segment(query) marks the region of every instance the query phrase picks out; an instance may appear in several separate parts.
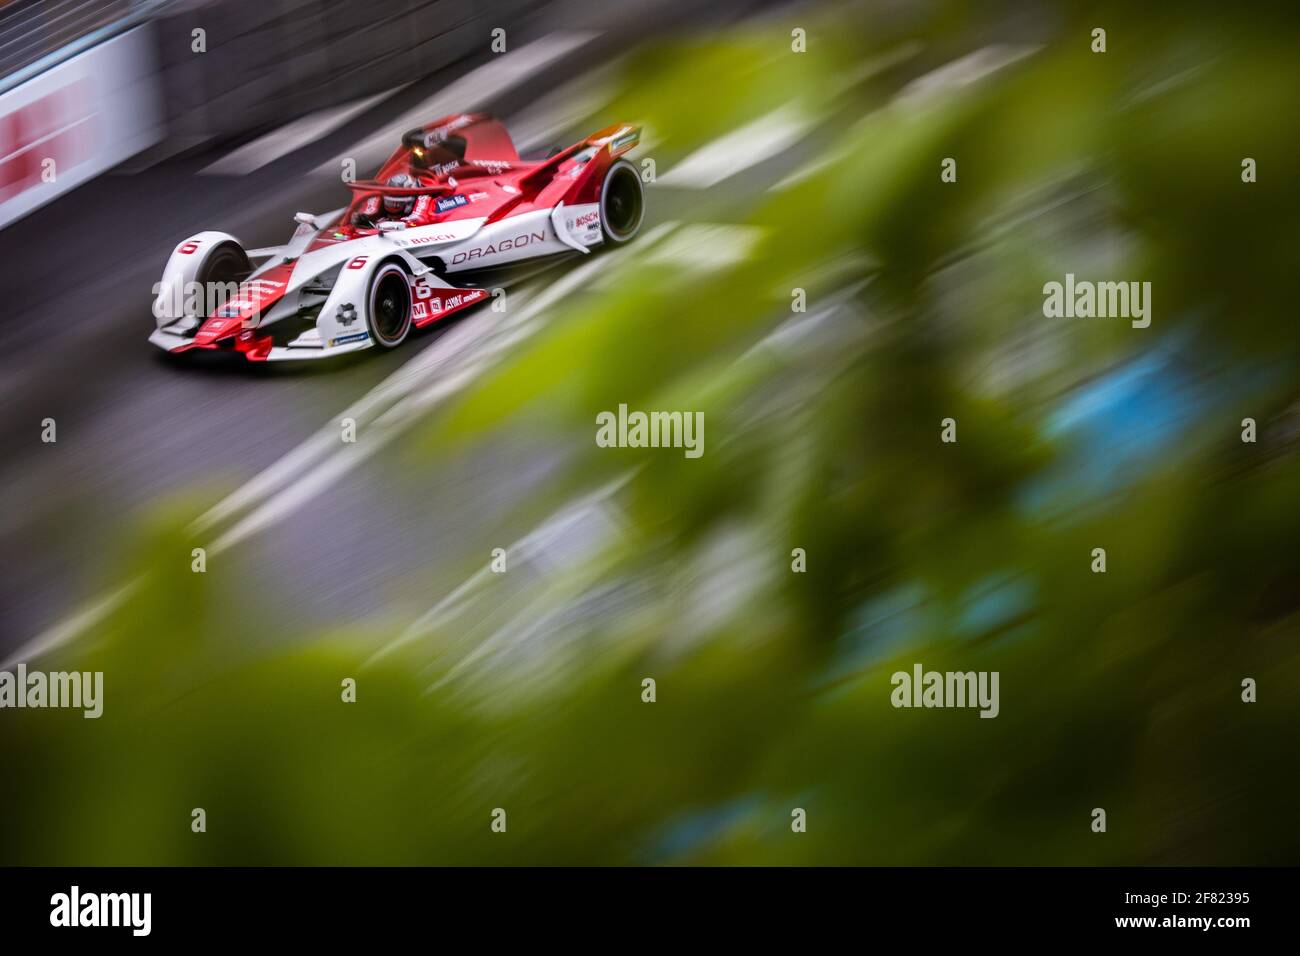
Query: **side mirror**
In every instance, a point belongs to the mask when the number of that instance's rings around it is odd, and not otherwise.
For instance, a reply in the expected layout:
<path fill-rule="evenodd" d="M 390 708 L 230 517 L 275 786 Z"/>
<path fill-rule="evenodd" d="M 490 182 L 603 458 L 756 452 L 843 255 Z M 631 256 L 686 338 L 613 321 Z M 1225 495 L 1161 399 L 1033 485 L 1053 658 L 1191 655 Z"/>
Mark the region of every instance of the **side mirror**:
<path fill-rule="evenodd" d="M 381 234 L 387 234 L 406 229 L 407 225 L 405 222 L 384 220 L 378 224 L 378 228 Z"/>
<path fill-rule="evenodd" d="M 319 225 L 314 215 L 306 212 L 297 212 L 294 216 L 294 221 L 302 225 L 305 225 L 313 229 L 318 229 Z"/>

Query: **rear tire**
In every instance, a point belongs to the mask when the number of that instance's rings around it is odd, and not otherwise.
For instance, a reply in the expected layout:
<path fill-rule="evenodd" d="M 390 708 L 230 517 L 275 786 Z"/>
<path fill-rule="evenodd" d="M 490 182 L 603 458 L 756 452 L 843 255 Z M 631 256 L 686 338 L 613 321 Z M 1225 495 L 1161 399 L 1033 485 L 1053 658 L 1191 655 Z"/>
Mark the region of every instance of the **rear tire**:
<path fill-rule="evenodd" d="M 637 235 L 643 219 L 644 206 L 641 179 L 636 167 L 626 160 L 618 160 L 607 171 L 601 188 L 600 205 L 600 217 L 604 236 L 608 242 L 618 245 L 628 242 Z"/>
<path fill-rule="evenodd" d="M 389 262 L 378 269 L 372 277 L 368 297 L 367 323 L 374 343 L 381 348 L 390 349 L 397 347 L 407 338 L 412 326 L 412 304 L 409 278 L 405 270 L 397 263 Z"/>

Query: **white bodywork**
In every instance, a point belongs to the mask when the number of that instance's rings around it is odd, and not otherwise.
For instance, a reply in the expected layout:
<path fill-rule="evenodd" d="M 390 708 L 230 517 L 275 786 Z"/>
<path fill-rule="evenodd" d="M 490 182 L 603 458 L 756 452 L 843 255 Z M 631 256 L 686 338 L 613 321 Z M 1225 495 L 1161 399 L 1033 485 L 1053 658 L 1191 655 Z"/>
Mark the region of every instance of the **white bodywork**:
<path fill-rule="evenodd" d="M 483 269 L 573 250 L 584 251 L 603 240 L 597 203 L 528 212 L 487 225 L 485 218 L 467 219 L 387 232 L 328 245 L 304 253 L 321 228 L 328 228 L 343 211 L 337 210 L 316 217 L 315 227 L 302 223 L 284 246 L 247 251 L 249 259 L 266 259 L 246 280 L 251 285 L 276 267 L 296 258 L 283 295 L 257 319 L 260 329 L 297 314 L 305 298 L 319 294 L 326 295 L 314 325 L 284 346 L 274 346 L 267 357 L 268 362 L 312 358 L 372 348 L 366 301 L 374 270 L 386 261 L 401 260 L 411 277 L 414 304 L 428 300 L 441 290 L 466 291 L 439 278 L 426 260 L 441 260 L 447 273 Z M 166 351 L 181 349 L 193 344 L 193 333 L 208 316 L 186 314 L 175 306 L 185 298 L 178 293 L 196 280 L 204 262 L 222 243 L 240 243 L 228 233 L 210 231 L 197 234 L 178 245 L 169 259 L 155 298 L 156 329 L 149 340 Z M 311 286 L 321 287 L 320 278 L 332 284 L 328 291 L 312 292 Z"/>

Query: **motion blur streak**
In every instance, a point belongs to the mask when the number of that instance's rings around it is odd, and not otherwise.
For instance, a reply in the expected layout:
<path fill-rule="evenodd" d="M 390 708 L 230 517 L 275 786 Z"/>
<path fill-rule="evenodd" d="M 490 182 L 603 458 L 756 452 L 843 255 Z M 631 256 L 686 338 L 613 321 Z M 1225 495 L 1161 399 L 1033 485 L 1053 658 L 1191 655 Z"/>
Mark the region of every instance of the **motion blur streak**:
<path fill-rule="evenodd" d="M 168 86 L 177 64 L 160 59 L 164 124 L 154 145 L 7 224 L 1 336 L 4 449 L 0 657 L 104 676 L 104 718 L 46 710 L 5 711 L 0 752 L 10 787 L 0 808 L 0 863 L 516 863 L 1269 864 L 1300 858 L 1289 754 L 1299 713 L 1300 364 L 1290 286 L 1300 221 L 1295 24 L 1279 13 L 1009 2 L 976 10 L 943 3 L 488 4 L 465 30 L 436 32 L 433 0 L 388 31 L 393 60 L 341 45 L 352 82 L 322 75 L 310 91 L 273 63 L 266 98 L 197 110 Z M 295 213 L 340 207 L 339 160 L 381 146 L 436 105 L 525 120 L 540 153 L 610 122 L 638 122 L 654 134 L 630 158 L 645 182 L 647 225 L 635 243 L 581 257 L 508 287 L 504 313 L 485 305 L 403 347 L 305 371 L 167 363 L 145 344 L 151 284 L 176 242 L 204 227 L 230 231 L 251 247 L 283 242 Z M 707 452 L 597 446 L 595 416 L 622 405 L 703 415 Z M 890 706 L 891 673 L 998 673 L 998 716 Z M 1045 310 L 1044 287 L 1069 275 L 1091 283 L 1151 283 L 1150 324 Z M 131 28 L 188 38 L 189 14 L 167 5 Z M 308 141 L 295 122 L 377 97 Z M 247 175 L 198 175 L 259 141 Z M 201 805 L 218 827 L 194 840 L 184 822 Z M 490 833 L 491 808 L 509 809 L 509 835 Z M 356 445 L 338 444 L 342 417 L 358 422 Z M 498 24 L 509 40 L 500 61 L 486 47 Z M 1109 832 L 1091 832 L 1091 808 L 1107 809 Z M 792 809 L 807 810 L 807 833 L 790 831 Z"/>

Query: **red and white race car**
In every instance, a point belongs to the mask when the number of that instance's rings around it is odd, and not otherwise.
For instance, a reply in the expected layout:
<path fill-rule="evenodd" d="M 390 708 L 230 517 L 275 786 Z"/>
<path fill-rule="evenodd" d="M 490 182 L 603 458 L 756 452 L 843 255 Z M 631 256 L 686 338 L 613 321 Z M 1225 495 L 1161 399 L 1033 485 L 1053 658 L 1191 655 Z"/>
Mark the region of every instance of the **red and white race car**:
<path fill-rule="evenodd" d="M 489 297 L 501 270 L 544 257 L 585 254 L 601 243 L 621 244 L 635 237 L 643 217 L 643 193 L 637 168 L 622 156 L 639 142 L 638 126 L 613 125 L 541 161 L 521 161 L 503 124 L 486 115 L 460 113 L 409 132 L 372 181 L 348 183 L 354 198 L 348 207 L 319 215 L 297 213 L 298 228 L 285 246 L 247 251 L 229 234 L 207 230 L 177 245 L 155 290 L 154 313 L 158 326 L 149 341 L 172 354 L 198 349 L 234 351 L 255 362 L 329 357 L 376 346 L 393 349 L 411 332 Z M 249 260 L 265 260 L 255 271 Z"/>

